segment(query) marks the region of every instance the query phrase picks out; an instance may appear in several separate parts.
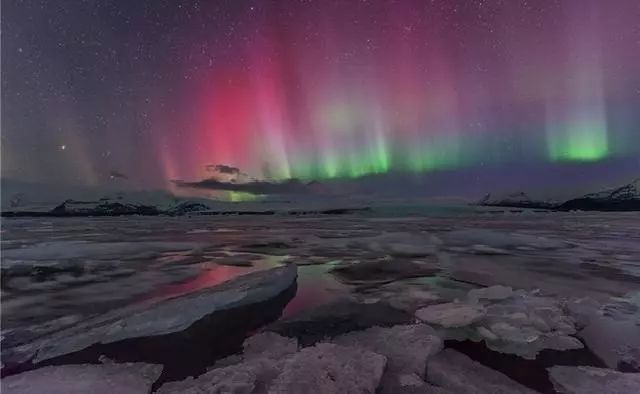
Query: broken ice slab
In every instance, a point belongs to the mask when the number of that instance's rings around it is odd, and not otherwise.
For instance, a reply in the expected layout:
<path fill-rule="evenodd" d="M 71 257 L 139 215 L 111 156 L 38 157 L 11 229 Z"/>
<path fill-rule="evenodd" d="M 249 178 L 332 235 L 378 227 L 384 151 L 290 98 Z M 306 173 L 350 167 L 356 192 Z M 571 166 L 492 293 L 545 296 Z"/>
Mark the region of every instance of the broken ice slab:
<path fill-rule="evenodd" d="M 479 363 L 472 360 L 468 357 L 452 349 L 445 349 L 429 360 L 427 367 L 427 381 L 456 393 L 483 393 L 506 394 L 534 394 L 534 391 L 512 380 L 506 376 Z"/>
<path fill-rule="evenodd" d="M 133 305 L 127 308 L 119 309 L 90 320 L 78 324 L 69 328 L 13 349 L 3 349 L 3 359 L 7 356 L 16 362 L 26 361 L 32 357 L 35 363 L 81 350 L 95 344 L 107 344 L 134 338 L 156 337 L 185 330 L 194 323 L 216 312 L 238 308 L 274 298 L 293 286 L 297 277 L 297 268 L 294 264 L 252 273 L 225 282 L 220 285 L 193 293 L 163 301 L 152 301 Z"/>
<path fill-rule="evenodd" d="M 628 394 L 640 392 L 640 373 L 623 373 L 609 369 L 584 366 L 573 367 L 567 366 L 556 366 L 549 369 L 551 380 L 557 391 L 568 394 Z"/>
<path fill-rule="evenodd" d="M 1 382 L 2 392 L 8 394 L 36 394 L 40 393 L 57 394 L 111 394 L 115 393 L 130 394 L 146 394 L 151 392 L 151 386 L 159 377 L 163 369 L 161 365 L 138 363 L 130 363 L 116 364 L 110 363 L 106 364 L 93 364 L 50 366 L 3 378 Z"/>

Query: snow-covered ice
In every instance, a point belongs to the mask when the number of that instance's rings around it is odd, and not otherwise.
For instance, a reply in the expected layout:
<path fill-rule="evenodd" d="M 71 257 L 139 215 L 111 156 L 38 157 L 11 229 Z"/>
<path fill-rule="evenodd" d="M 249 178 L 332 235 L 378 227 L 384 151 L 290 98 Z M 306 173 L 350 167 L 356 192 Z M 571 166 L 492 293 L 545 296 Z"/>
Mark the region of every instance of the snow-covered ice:
<path fill-rule="evenodd" d="M 482 318 L 486 313 L 485 309 L 480 306 L 453 302 L 455 303 L 446 303 L 433 305 L 420 309 L 416 313 L 416 317 L 420 320 L 431 324 L 435 324 L 447 328 L 455 328 L 468 326 Z"/>
<path fill-rule="evenodd" d="M 164 252 L 192 251 L 199 247 L 198 243 L 154 242 L 101 242 L 79 241 L 58 241 L 56 242 L 45 242 L 21 248 L 3 250 L 3 259 L 8 263 L 18 264 L 24 261 L 34 260 L 38 261 L 43 260 L 49 261 L 53 260 L 84 259 L 112 259 L 117 258 L 132 259 L 151 256 Z"/>
<path fill-rule="evenodd" d="M 90 345 L 179 331 L 223 304 L 235 305 L 252 290 L 226 291 L 223 283 L 236 277 L 298 262 L 297 293 L 290 303 L 273 312 L 281 319 L 268 325 L 265 332 L 246 342 L 243 355 L 233 355 L 231 350 L 205 365 L 213 371 L 210 382 L 261 387 L 279 377 L 285 362 L 308 347 L 342 336 L 354 339 L 376 326 L 393 331 L 416 323 L 416 313 L 446 341 L 473 341 L 490 352 L 531 362 L 546 349 L 568 354 L 596 354 L 609 369 L 634 373 L 639 367 L 640 345 L 633 334 L 638 331 L 638 290 L 640 283 L 640 224 L 636 215 L 621 213 L 488 213 L 486 209 L 449 216 L 394 216 L 376 217 L 375 213 L 329 217 L 303 216 L 138 217 L 134 218 L 5 219 L 2 232 L 2 356 L 10 376 L 15 362 L 49 359 Z M 413 369 L 396 374 L 392 383 L 408 392 L 447 391 Z M 265 360 L 271 352 L 284 363 L 274 370 Z M 268 279 L 269 294 L 287 285 Z M 379 349 L 388 366 L 395 365 L 394 355 Z M 382 375 L 383 388 L 393 387 Z M 249 332 L 239 332 L 238 345 Z M 203 377 L 205 368 L 190 374 Z M 200 300 L 198 295 L 209 292 L 213 295 Z M 168 379 L 183 381 L 187 374 Z"/>
<path fill-rule="evenodd" d="M 162 371 L 163 366 L 139 363 L 113 364 L 96 364 L 50 366 L 1 379 L 2 393 L 21 394 L 35 394 L 39 393 L 62 394 L 111 394 L 115 393 L 130 394 L 146 394 L 151 391 L 151 387 Z"/>
<path fill-rule="evenodd" d="M 640 373 L 623 373 L 607 369 L 597 368 L 585 366 L 572 367 L 566 366 L 557 366 L 550 368 L 551 379 L 557 391 L 568 394 L 627 394 L 640 392 Z"/>
<path fill-rule="evenodd" d="M 275 380 L 269 390 L 269 394 L 306 393 L 332 394 L 345 393 L 373 393 L 378 386 L 387 362 L 385 357 L 370 351 L 355 347 L 323 343 L 310 347 L 304 348 L 286 361 L 282 372 Z"/>
<path fill-rule="evenodd" d="M 483 393 L 506 394 L 534 394 L 534 391 L 510 379 L 506 376 L 482 365 L 472 360 L 466 356 L 452 349 L 445 349 L 430 360 L 427 367 L 427 378 L 428 382 L 435 384 L 456 393 Z"/>
<path fill-rule="evenodd" d="M 34 356 L 34 361 L 38 362 L 74 352 L 95 344 L 106 344 L 133 338 L 156 336 L 183 331 L 193 323 L 212 313 L 263 301 L 275 297 L 293 285 L 297 276 L 296 266 L 291 265 L 264 271 L 257 272 L 236 278 L 219 286 L 160 302 L 154 301 L 116 310 L 45 337 L 27 345 L 20 346 L 14 351 L 24 354 L 21 358 Z"/>

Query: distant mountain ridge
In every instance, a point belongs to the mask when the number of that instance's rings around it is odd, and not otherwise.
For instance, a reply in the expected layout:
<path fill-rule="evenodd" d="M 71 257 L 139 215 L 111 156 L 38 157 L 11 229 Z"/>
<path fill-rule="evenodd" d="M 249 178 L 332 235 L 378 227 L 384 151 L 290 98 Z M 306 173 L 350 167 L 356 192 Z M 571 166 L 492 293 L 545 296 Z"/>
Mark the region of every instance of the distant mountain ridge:
<path fill-rule="evenodd" d="M 7 217 L 79 217 L 139 215 L 148 216 L 198 216 L 221 215 L 274 215 L 278 214 L 295 215 L 338 215 L 367 212 L 371 210 L 368 206 L 355 205 L 318 205 L 314 204 L 300 205 L 283 204 L 277 201 L 265 203 L 261 202 L 238 203 L 199 199 L 181 199 L 175 198 L 170 201 L 158 201 L 157 204 L 133 199 L 129 199 L 122 195 L 118 195 L 114 197 L 104 197 L 97 200 L 78 200 L 68 199 L 53 208 L 37 207 L 33 208 L 28 206 L 23 209 L 14 206 L 9 210 L 3 210 L 0 216 Z"/>
<path fill-rule="evenodd" d="M 98 202 L 92 201 L 85 201 L 67 200 L 49 211 L 53 216 L 107 216 L 138 215 L 156 215 L 161 212 L 155 206 L 113 201 L 107 198 L 102 198 Z"/>
<path fill-rule="evenodd" d="M 557 209 L 564 210 L 583 210 L 606 211 L 640 211 L 640 179 L 637 179 L 626 185 L 616 188 L 594 193 L 587 194 L 578 198 L 569 200 L 560 205 Z"/>
<path fill-rule="evenodd" d="M 640 178 L 639 178 L 626 185 L 616 188 L 594 193 L 586 194 L 580 198 L 601 199 L 613 199 L 617 200 L 638 199 L 640 198 Z"/>
<path fill-rule="evenodd" d="M 591 193 L 559 203 L 550 201 L 538 200 L 531 199 L 525 192 L 520 192 L 508 194 L 502 197 L 494 197 L 489 193 L 474 205 L 482 206 L 545 209 L 568 211 L 574 210 L 597 211 L 640 211 L 640 178 L 623 186 L 598 192 Z"/>
<path fill-rule="evenodd" d="M 514 192 L 516 193 L 511 193 L 504 196 L 494 196 L 490 194 L 485 195 L 481 200 L 476 203 L 476 205 L 485 206 L 499 206 L 503 207 L 526 208 L 552 209 L 558 206 L 559 203 L 548 201 L 535 200 L 531 198 L 524 192 Z"/>

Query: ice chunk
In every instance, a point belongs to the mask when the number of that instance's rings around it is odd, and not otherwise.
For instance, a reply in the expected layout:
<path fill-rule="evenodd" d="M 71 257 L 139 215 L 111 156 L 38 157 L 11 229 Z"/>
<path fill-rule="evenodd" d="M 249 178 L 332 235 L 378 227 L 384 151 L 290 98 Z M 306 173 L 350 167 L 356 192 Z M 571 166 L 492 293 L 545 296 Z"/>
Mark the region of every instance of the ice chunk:
<path fill-rule="evenodd" d="M 572 367 L 568 366 L 556 366 L 549 369 L 550 373 L 550 378 L 556 390 L 563 393 L 572 394 L 619 394 L 636 393 L 640 392 L 640 373 L 623 373 L 612 370 L 585 366 Z"/>
<path fill-rule="evenodd" d="M 456 393 L 475 393 L 512 394 L 534 394 L 534 391 L 512 380 L 506 376 L 483 365 L 452 349 L 446 349 L 441 352 L 430 359 L 427 368 L 427 381 Z"/>
<path fill-rule="evenodd" d="M 162 366 L 158 365 L 139 363 L 124 363 L 122 364 L 107 364 L 97 365 L 93 364 L 50 366 L 3 378 L 1 382 L 2 393 L 23 394 L 45 393 L 52 394 L 110 394 L 114 393 L 133 394 L 145 394 L 150 392 L 152 385 L 162 373 Z"/>
<path fill-rule="evenodd" d="M 567 246 L 563 241 L 546 238 L 532 235 L 481 229 L 464 229 L 462 230 L 455 230 L 443 235 L 443 239 L 446 245 L 459 245 L 467 247 L 471 247 L 472 252 L 474 247 L 477 249 L 477 244 L 482 246 L 500 250 L 505 249 L 513 249 L 521 247 L 528 247 L 536 249 L 556 249 L 563 248 Z"/>
<path fill-rule="evenodd" d="M 45 337 L 34 343 L 21 347 L 21 352 L 36 352 L 35 363 L 80 350 L 94 344 L 105 344 L 132 338 L 162 335 L 185 330 L 195 322 L 214 312 L 231 309 L 271 299 L 279 295 L 295 283 L 297 276 L 297 268 L 294 264 L 263 271 L 259 271 L 235 278 L 220 285 L 183 296 L 163 301 L 150 301 L 114 311 Z"/>
<path fill-rule="evenodd" d="M 387 365 L 381 381 L 382 392 L 389 393 L 397 392 L 398 386 L 422 386 L 426 383 L 422 379 L 426 370 L 426 365 L 428 358 L 440 351 L 443 345 L 442 341 L 431 327 L 422 324 L 414 325 L 400 325 L 388 328 L 373 327 L 363 331 L 353 332 L 334 338 L 332 342 L 343 345 L 364 348 L 387 357 Z"/>
<path fill-rule="evenodd" d="M 415 316 L 420 320 L 429 323 L 435 324 L 447 328 L 463 327 L 471 324 L 482 318 L 486 312 L 484 308 L 480 306 L 454 302 L 427 306 L 416 311 Z"/>
<path fill-rule="evenodd" d="M 342 346 L 326 343 L 322 343 L 301 350 L 285 362 L 282 373 L 276 378 L 269 390 L 269 394 L 308 393 L 328 394 L 339 393 L 374 393 L 381 379 L 386 363 L 385 357 L 367 350 L 355 347 Z"/>
<path fill-rule="evenodd" d="M 367 249 L 374 252 L 387 254 L 392 256 L 405 257 L 419 257 L 433 255 L 436 253 L 441 242 L 438 238 L 433 235 L 394 232 L 372 237 L 359 239 L 352 242 L 350 245 Z"/>
<path fill-rule="evenodd" d="M 489 341 L 494 341 L 499 339 L 500 338 L 489 329 L 485 327 L 479 326 L 481 327 L 477 327 L 477 331 L 480 336 L 485 339 Z"/>
<path fill-rule="evenodd" d="M 276 359 L 295 353 L 298 349 L 298 344 L 297 339 L 293 338 L 284 337 L 272 332 L 267 331 L 262 333 L 257 334 L 246 339 L 243 344 L 245 358 L 251 358 L 262 357 Z"/>
<path fill-rule="evenodd" d="M 57 260 L 86 258 L 103 259 L 128 259 L 152 256 L 162 252 L 193 250 L 199 248 L 201 244 L 190 242 L 99 242 L 76 241 L 54 241 L 39 243 L 22 248 L 7 249 L 3 251 L 3 258 L 6 262 L 28 260 L 43 260 L 55 262 Z"/>
<path fill-rule="evenodd" d="M 212 368 L 208 369 L 220 368 L 238 364 L 249 361 L 262 359 L 267 361 L 276 362 L 280 362 L 298 351 L 298 344 L 297 339 L 293 338 L 283 337 L 275 333 L 267 331 L 252 336 L 246 339 L 243 344 L 244 349 L 243 353 L 236 354 L 217 360 Z"/>
<path fill-rule="evenodd" d="M 409 312 L 413 314 L 419 308 L 427 305 L 442 302 L 439 295 L 432 291 L 424 290 L 425 286 L 421 284 L 412 284 L 404 282 L 393 282 L 392 284 L 383 286 L 368 287 L 358 292 L 355 296 L 364 301 L 374 299 L 383 300 L 393 307 Z"/>
<path fill-rule="evenodd" d="M 255 392 L 266 392 L 266 388 L 281 371 L 281 364 L 272 360 L 264 358 L 259 358 L 246 361 L 242 363 L 221 368 L 214 369 L 203 374 L 196 378 L 190 378 L 182 381 L 165 383 L 157 392 L 159 394 L 190 394 L 213 393 L 228 393 L 247 394 Z"/>
<path fill-rule="evenodd" d="M 387 370 L 396 374 L 415 374 L 422 378 L 425 371 L 427 359 L 442 349 L 443 343 L 432 328 L 423 324 L 415 324 L 413 325 L 399 325 L 387 328 L 373 327 L 366 330 L 353 332 L 342 335 L 333 339 L 331 342 L 346 346 L 354 346 L 367 349 L 387 357 Z"/>
<path fill-rule="evenodd" d="M 507 323 L 503 322 L 499 322 L 491 325 L 491 332 L 492 332 L 501 339 L 509 342 L 524 343 L 530 343 L 534 341 L 539 338 L 538 332 L 528 327 L 515 327 Z"/>
<path fill-rule="evenodd" d="M 468 295 L 469 299 L 474 300 L 500 300 L 508 298 L 512 296 L 513 292 L 511 287 L 499 285 L 478 289 L 473 289 L 469 291 Z"/>
<path fill-rule="evenodd" d="M 585 326 L 578 334 L 590 349 L 603 360 L 608 367 L 630 372 L 640 372 L 640 315 L 639 300 L 633 297 L 619 299 L 615 302 L 605 305 L 601 305 L 592 300 L 579 300 L 569 304 L 571 312 Z"/>

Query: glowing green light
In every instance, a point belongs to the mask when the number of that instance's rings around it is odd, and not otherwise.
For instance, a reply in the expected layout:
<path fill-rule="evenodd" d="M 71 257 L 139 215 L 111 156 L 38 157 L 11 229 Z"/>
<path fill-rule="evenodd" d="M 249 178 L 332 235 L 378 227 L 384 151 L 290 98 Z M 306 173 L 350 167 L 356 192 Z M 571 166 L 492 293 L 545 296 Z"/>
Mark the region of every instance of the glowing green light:
<path fill-rule="evenodd" d="M 228 194 L 228 200 L 232 202 L 242 202 L 257 201 L 262 199 L 263 197 L 262 195 L 258 195 L 246 192 L 229 191 Z"/>
<path fill-rule="evenodd" d="M 548 153 L 551 160 L 558 161 L 595 161 L 603 159 L 607 157 L 609 153 L 608 145 L 607 130 L 603 122 L 594 122 L 580 121 L 570 125 L 565 132 L 556 132 L 549 137 L 548 144 Z"/>

